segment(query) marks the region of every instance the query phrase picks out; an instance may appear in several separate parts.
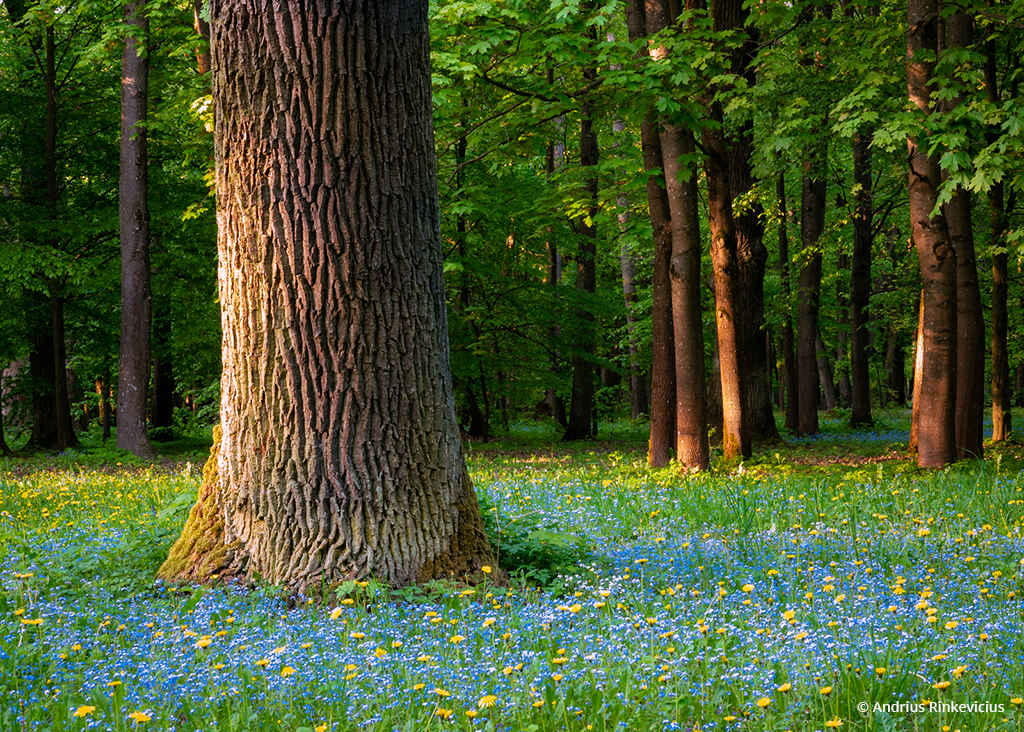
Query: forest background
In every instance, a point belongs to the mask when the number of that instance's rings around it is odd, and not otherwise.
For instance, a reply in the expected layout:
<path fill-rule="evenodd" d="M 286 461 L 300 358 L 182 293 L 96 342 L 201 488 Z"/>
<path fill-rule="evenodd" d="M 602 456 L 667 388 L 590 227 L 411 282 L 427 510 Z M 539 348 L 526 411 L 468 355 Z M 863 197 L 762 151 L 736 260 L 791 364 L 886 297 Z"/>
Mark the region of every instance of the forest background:
<path fill-rule="evenodd" d="M 787 412 L 783 434 L 815 434 L 818 410 L 848 409 L 853 424 L 871 424 L 874 411 L 910 397 L 919 336 L 923 272 L 908 193 L 908 138 L 942 168 L 925 221 L 949 219 L 947 245 L 956 248 L 953 302 L 959 310 L 959 357 L 943 371 L 960 389 L 929 390 L 957 420 L 956 451 L 942 453 L 938 464 L 981 451 L 982 404 L 992 403 L 994 440 L 1008 437 L 1010 396 L 1024 397 L 1024 356 L 1015 345 L 1020 310 L 1021 170 L 1020 80 L 1022 3 L 944 5 L 924 14 L 935 35 L 916 56 L 927 68 L 923 106 L 908 94 L 907 58 L 917 26 L 908 29 L 906 3 L 830 2 L 677 4 L 641 3 L 558 2 L 437 2 L 431 4 L 435 121 L 452 365 L 457 404 L 466 435 L 484 440 L 519 417 L 553 418 L 571 439 L 599 435 L 604 420 L 651 418 L 651 464 L 664 464 L 677 448 L 676 389 L 705 390 L 693 379 L 676 385 L 679 291 L 673 289 L 663 182 L 693 183 L 700 236 L 699 331 L 709 427 L 728 453 L 749 454 L 749 443 L 779 439 L 773 407 Z M 146 2 L 147 29 L 126 24 L 118 3 L 8 2 L 0 19 L 0 182 L 0 362 L 4 363 L 2 446 L 68 449 L 92 419 L 110 424 L 118 371 L 122 310 L 119 164 L 122 144 L 122 53 L 126 38 L 138 38 L 149 62 L 148 102 L 133 139 L 145 130 L 152 315 L 149 438 L 202 433 L 217 417 L 220 348 L 207 29 L 201 3 Z M 736 322 L 743 337 L 719 348 L 724 293 L 715 260 L 723 200 L 732 207 Z M 720 379 L 723 353 L 743 358 L 745 436 L 729 440 L 729 383 Z M 666 176 L 647 143 L 681 129 L 694 143 L 675 157 L 680 173 Z"/>

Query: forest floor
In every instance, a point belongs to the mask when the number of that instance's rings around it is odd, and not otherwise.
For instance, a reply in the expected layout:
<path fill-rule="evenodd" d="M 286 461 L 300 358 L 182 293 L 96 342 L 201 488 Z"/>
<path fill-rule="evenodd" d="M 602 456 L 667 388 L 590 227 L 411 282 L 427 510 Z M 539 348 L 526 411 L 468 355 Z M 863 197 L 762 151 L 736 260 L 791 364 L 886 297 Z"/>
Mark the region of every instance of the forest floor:
<path fill-rule="evenodd" d="M 207 443 L 200 439 L 171 445 L 159 463 L 145 464 L 87 437 L 80 452 L 0 460 L 0 732 L 11 730 L 351 730 L 828 730 L 1020 730 L 1024 725 L 1024 450 L 1019 442 L 1000 445 L 983 461 L 964 461 L 942 471 L 921 471 L 904 449 L 908 415 L 899 411 L 868 431 L 849 432 L 842 413 L 822 416 L 822 435 L 765 447 L 743 462 L 716 459 L 712 473 L 692 476 L 646 466 L 646 425 L 601 424 L 597 441 L 564 444 L 551 423 L 519 423 L 499 441 L 467 444 L 467 460 L 501 564 L 514 577 L 510 588 L 439 583 L 396 591 L 373 583 L 347 583 L 329 596 L 286 601 L 272 588 L 168 588 L 152 582 L 196 495 Z"/>

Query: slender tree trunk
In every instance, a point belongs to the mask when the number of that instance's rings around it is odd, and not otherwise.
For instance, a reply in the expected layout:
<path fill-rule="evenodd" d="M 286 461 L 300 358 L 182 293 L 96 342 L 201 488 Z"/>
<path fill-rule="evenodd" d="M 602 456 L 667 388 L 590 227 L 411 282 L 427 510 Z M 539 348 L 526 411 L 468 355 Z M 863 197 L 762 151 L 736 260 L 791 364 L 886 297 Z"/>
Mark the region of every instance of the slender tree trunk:
<path fill-rule="evenodd" d="M 682 171 L 679 161 L 682 156 L 693 160 L 695 149 L 693 134 L 677 126 L 667 125 L 661 135 L 665 176 L 672 226 L 671 282 L 676 374 L 676 452 L 679 463 L 686 468 L 705 470 L 709 468 L 710 462 L 705 396 L 705 372 L 702 312 L 700 297 L 701 259 L 702 245 L 698 213 L 698 195 L 697 170 Z"/>
<path fill-rule="evenodd" d="M 1001 181 L 994 184 L 988 193 L 990 234 L 990 247 L 992 251 L 991 330 L 991 374 L 993 443 L 1008 440 L 1012 430 L 1010 376 L 1008 346 L 1008 256 L 1006 236 L 1006 220 L 1004 212 L 1004 185 Z M 994 42 L 990 41 L 986 44 L 985 86 L 989 103 L 998 104 L 1000 99 L 996 70 L 996 51 Z M 998 129 L 989 131 L 988 140 L 991 144 L 998 138 Z"/>
<path fill-rule="evenodd" d="M 103 375 L 95 381 L 96 392 L 99 398 L 99 421 L 102 427 L 102 441 L 104 442 L 110 438 L 111 434 L 110 426 L 111 427 L 109 375 L 105 368 Z"/>
<path fill-rule="evenodd" d="M 887 377 L 887 389 L 898 405 L 903 406 L 906 402 L 906 380 L 904 368 L 904 353 L 899 333 L 893 333 L 887 345 L 885 360 L 885 366 Z"/>
<path fill-rule="evenodd" d="M 224 333 L 221 425 L 223 429 L 193 511 L 159 576 L 177 580 L 206 580 L 211 575 L 253 577 L 298 590 L 372 575 L 394 585 L 471 574 L 494 564 L 459 441 L 451 382 L 433 142 L 427 0 L 403 0 L 299 6 L 254 0 L 215 0 L 212 12 L 221 302 Z"/>
<path fill-rule="evenodd" d="M 50 296 L 51 304 L 54 363 L 54 388 L 56 400 L 57 434 L 57 448 L 62 451 L 72 447 L 78 446 L 79 442 L 74 432 L 71 417 L 67 370 L 67 360 L 65 344 L 64 317 L 64 300 L 53 289 Z"/>
<path fill-rule="evenodd" d="M 711 251 L 715 280 L 716 325 L 720 358 L 723 414 L 723 452 L 726 457 L 750 456 L 751 448 L 747 393 L 748 385 L 739 296 L 740 280 L 737 250 L 737 237 L 732 207 L 732 194 L 721 104 L 709 96 L 705 102 L 710 123 L 702 131 L 708 198 L 708 218 L 711 235 Z M 741 28 L 745 19 L 741 0 L 719 0 L 711 5 L 714 31 L 724 31 Z"/>
<path fill-rule="evenodd" d="M 785 176 L 780 174 L 776 183 L 776 192 L 779 205 L 779 226 L 778 239 L 782 290 L 785 301 L 783 308 L 782 343 L 786 400 L 785 405 L 785 426 L 797 436 L 801 434 L 799 418 L 799 385 L 797 367 L 794 351 L 794 337 L 792 325 L 792 314 L 790 310 L 791 287 L 790 282 L 788 239 L 788 221 L 789 215 L 786 203 Z"/>
<path fill-rule="evenodd" d="M 874 131 L 867 129 L 855 135 L 852 142 L 854 175 L 854 182 L 856 186 L 851 277 L 850 315 L 851 327 L 850 373 L 851 379 L 851 427 L 873 424 L 870 393 L 869 346 L 871 336 L 868 326 L 871 283 L 872 233 L 874 223 L 871 152 L 870 144 Z"/>
<path fill-rule="evenodd" d="M 170 348 L 171 339 L 170 314 L 166 306 L 161 308 L 155 324 L 152 374 L 152 423 L 154 427 L 169 429 L 173 427 L 174 419 L 174 399 L 176 388 L 172 356 Z"/>
<path fill-rule="evenodd" d="M 924 306 L 923 295 L 918 297 L 917 307 L 915 308 L 918 312 L 918 323 L 915 344 L 915 356 L 912 391 L 912 417 L 908 448 L 911 453 L 917 453 L 919 446 L 920 422 L 920 409 L 922 398 L 922 380 L 924 357 Z"/>
<path fill-rule="evenodd" d="M 801 212 L 802 261 L 798 294 L 797 362 L 799 401 L 799 433 L 810 435 L 818 433 L 818 396 L 820 379 L 817 366 L 818 317 L 822 274 L 822 256 L 818 241 L 824 229 L 826 192 L 825 165 L 824 160 L 814 157 L 806 163 L 803 178 Z"/>
<path fill-rule="evenodd" d="M 985 357 L 985 327 L 978 278 L 971 208 L 971 193 L 963 188 L 957 188 L 952 197 L 943 207 L 949 231 L 950 242 L 956 255 L 957 352 L 955 420 L 956 443 L 958 457 L 983 457 L 983 432 Z M 973 45 L 973 18 L 965 12 L 958 12 L 947 19 L 947 49 L 954 52 L 965 50 Z M 965 101 L 959 97 L 944 101 L 945 112 L 951 112 Z"/>
<path fill-rule="evenodd" d="M 196 32 L 200 37 L 202 41 L 201 45 L 196 49 L 197 70 L 201 74 L 206 74 L 210 72 L 211 68 L 210 41 L 210 29 L 209 24 L 203 17 L 204 0 L 193 0 L 194 21 L 193 26 Z"/>
<path fill-rule="evenodd" d="M 579 244 L 576 258 L 576 290 L 589 294 L 596 293 L 596 245 L 597 229 L 594 220 L 598 210 L 598 184 L 596 170 L 599 160 L 599 151 L 593 116 L 595 109 L 594 101 L 588 98 L 581 104 L 580 163 L 582 167 L 594 169 L 593 176 L 586 182 L 586 191 L 591 201 L 589 215 L 578 220 Z M 596 346 L 595 318 L 588 308 L 579 308 L 577 314 L 580 336 L 577 354 L 573 356 L 573 382 L 568 424 L 562 440 L 569 441 L 588 438 L 595 435 L 594 422 L 594 391 L 595 367 L 592 358 Z M 591 81 L 596 79 L 597 71 L 593 68 L 586 68 L 583 73 L 584 79 Z"/>
<path fill-rule="evenodd" d="M 145 459 L 154 459 L 156 454 L 147 436 L 146 419 L 151 363 L 152 300 L 150 291 L 149 216 L 147 200 L 147 150 L 148 54 L 140 55 L 140 44 L 146 42 L 149 28 L 145 0 L 134 0 L 125 5 L 125 21 L 131 32 L 126 38 L 122 61 L 120 207 L 121 265 L 121 333 L 118 392 L 118 416 L 116 446 Z"/>
<path fill-rule="evenodd" d="M 835 372 L 829 360 L 827 349 L 819 336 L 815 339 L 816 351 L 816 362 L 821 388 L 822 402 L 821 406 L 826 411 L 831 411 L 839 405 L 838 395 L 835 380 Z"/>
<path fill-rule="evenodd" d="M 941 174 L 937 155 L 928 155 L 913 136 L 908 137 L 910 219 L 921 272 L 923 291 L 922 301 L 923 363 L 918 379 L 921 383 L 920 401 L 915 390 L 915 407 L 919 410 L 918 429 L 918 462 L 921 467 L 939 467 L 956 461 L 955 421 L 957 357 L 957 257 L 952 245 L 944 213 L 932 215 L 937 203 Z M 908 7 L 907 55 L 908 93 L 911 102 L 924 115 L 931 114 L 930 87 L 938 44 L 938 0 L 910 0 Z"/>
<path fill-rule="evenodd" d="M 652 111 L 645 118 L 641 125 L 641 144 L 645 170 L 648 174 L 646 189 L 655 249 L 652 288 L 652 374 L 650 398 L 650 421 L 649 464 L 653 467 L 663 467 L 669 463 L 676 438 L 676 377 L 670 276 L 669 272 L 672 246 L 671 224 L 666 190 L 658 182 L 655 173 L 663 167 L 663 157 L 656 119 Z M 630 42 L 635 43 L 648 34 L 648 27 L 664 27 L 668 17 L 661 2 L 652 3 L 651 18 L 647 17 L 644 0 L 629 0 L 625 11 Z"/>
<path fill-rule="evenodd" d="M 552 289 L 554 299 L 557 303 L 562 271 L 562 259 L 556 243 L 550 239 L 547 243 L 547 258 L 546 285 Z M 549 357 L 552 376 L 557 382 L 561 375 L 561 366 L 557 343 L 560 336 L 560 327 L 555 321 L 547 329 L 548 340 L 550 344 Z M 553 418 L 564 429 L 567 425 L 564 401 L 555 387 L 551 387 L 547 391 L 545 399 L 549 406 Z M 550 180 L 555 171 L 555 144 L 549 141 L 546 151 L 546 179 Z M 553 70 L 549 68 L 547 72 L 547 81 L 550 86 L 554 85 Z"/>
<path fill-rule="evenodd" d="M 11 450 L 5 440 L 3 412 L 4 393 L 3 380 L 3 374 L 0 370 L 0 454 L 6 457 L 12 454 Z"/>

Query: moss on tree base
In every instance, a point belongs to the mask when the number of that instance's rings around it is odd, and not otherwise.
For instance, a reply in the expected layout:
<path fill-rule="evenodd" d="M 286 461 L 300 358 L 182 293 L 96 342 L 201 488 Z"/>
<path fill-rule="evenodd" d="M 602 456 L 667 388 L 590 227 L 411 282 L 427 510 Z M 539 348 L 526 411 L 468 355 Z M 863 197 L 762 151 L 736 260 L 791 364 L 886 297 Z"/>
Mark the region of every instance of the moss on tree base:
<path fill-rule="evenodd" d="M 203 478 L 196 503 L 191 509 L 180 536 L 171 548 L 168 557 L 157 572 L 157 578 L 170 583 L 206 583 L 214 579 L 213 574 L 224 580 L 234 574 L 230 568 L 237 546 L 224 544 L 224 520 L 221 508 L 218 466 L 221 438 L 221 427 L 215 426 L 213 432 L 213 443 L 210 456 L 203 470 Z"/>

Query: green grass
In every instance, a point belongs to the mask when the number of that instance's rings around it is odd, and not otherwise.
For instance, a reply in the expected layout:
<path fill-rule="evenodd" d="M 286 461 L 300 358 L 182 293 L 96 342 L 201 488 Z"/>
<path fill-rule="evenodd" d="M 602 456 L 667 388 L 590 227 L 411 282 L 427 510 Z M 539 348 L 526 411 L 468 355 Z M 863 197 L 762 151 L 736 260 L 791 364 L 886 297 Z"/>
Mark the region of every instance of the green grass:
<path fill-rule="evenodd" d="M 818 440 L 772 447 L 741 464 L 717 459 L 715 472 L 700 476 L 647 468 L 643 429 L 630 423 L 602 433 L 610 439 L 563 446 L 550 426 L 519 425 L 507 439 L 470 447 L 469 467 L 508 567 L 518 570 L 511 588 L 436 583 L 416 589 L 391 590 L 374 582 L 347 584 L 338 595 L 287 600 L 270 588 L 177 590 L 153 584 L 153 577 L 195 496 L 201 463 L 195 452 L 148 466 L 89 443 L 82 454 L 0 462 L 0 731 L 99 729 L 422 730 L 825 730 L 840 721 L 844 730 L 1021 730 L 1024 689 L 1023 483 L 1019 473 L 1021 445 L 1002 445 L 987 462 L 966 462 L 936 473 L 921 472 L 892 439 L 905 416 L 869 433 L 845 434 L 839 414 Z M 858 704 L 911 705 L 861 714 Z M 939 702 L 983 705 L 939 712 Z"/>

